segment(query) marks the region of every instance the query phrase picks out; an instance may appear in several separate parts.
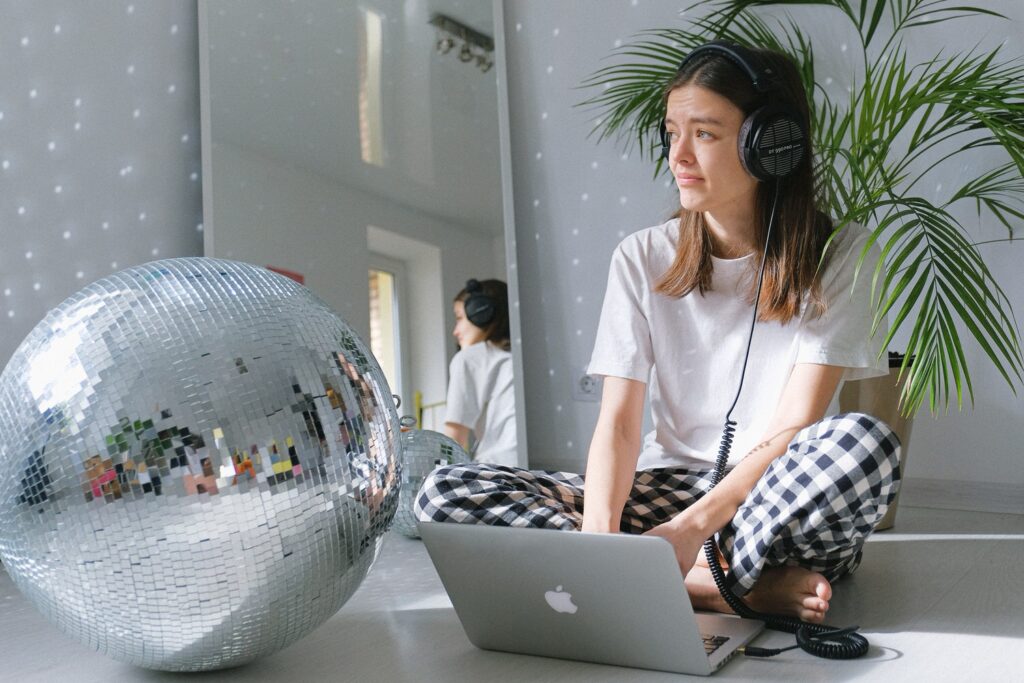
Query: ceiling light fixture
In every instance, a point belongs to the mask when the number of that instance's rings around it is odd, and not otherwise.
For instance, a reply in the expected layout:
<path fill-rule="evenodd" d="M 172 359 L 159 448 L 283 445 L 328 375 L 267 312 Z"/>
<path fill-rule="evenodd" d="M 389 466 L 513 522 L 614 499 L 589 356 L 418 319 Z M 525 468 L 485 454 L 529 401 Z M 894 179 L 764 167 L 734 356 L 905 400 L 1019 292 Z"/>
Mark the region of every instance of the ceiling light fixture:
<path fill-rule="evenodd" d="M 483 73 L 489 71 L 493 65 L 494 42 L 491 37 L 473 29 L 443 14 L 435 13 L 431 17 L 428 23 L 434 26 L 437 31 L 436 51 L 440 54 L 446 54 L 454 48 L 457 42 L 462 44 L 456 53 L 460 61 L 464 63 L 474 63 Z"/>
<path fill-rule="evenodd" d="M 453 38 L 449 36 L 445 36 L 437 40 L 436 49 L 439 54 L 447 54 L 454 46 L 455 42 Z"/>

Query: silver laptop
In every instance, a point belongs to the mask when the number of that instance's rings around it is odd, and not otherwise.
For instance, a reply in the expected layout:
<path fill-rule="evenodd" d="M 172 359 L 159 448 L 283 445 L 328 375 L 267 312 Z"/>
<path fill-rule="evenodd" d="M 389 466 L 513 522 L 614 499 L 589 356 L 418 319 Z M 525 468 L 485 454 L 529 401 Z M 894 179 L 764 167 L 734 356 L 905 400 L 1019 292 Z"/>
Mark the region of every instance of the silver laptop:
<path fill-rule="evenodd" d="M 478 648 L 707 676 L 725 664 L 740 648 L 764 629 L 763 623 L 715 613 L 694 614 L 671 544 L 658 537 L 621 534 L 599 534 L 463 524 L 420 522 L 419 531 L 469 640 Z"/>

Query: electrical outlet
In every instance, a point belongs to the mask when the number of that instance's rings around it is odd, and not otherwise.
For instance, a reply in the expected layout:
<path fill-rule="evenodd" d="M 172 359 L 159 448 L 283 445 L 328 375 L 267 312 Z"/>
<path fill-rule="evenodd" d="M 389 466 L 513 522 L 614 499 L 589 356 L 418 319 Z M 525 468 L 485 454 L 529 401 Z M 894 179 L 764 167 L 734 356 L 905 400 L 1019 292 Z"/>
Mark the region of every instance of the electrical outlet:
<path fill-rule="evenodd" d="M 603 378 L 600 376 L 588 374 L 585 369 L 581 369 L 575 375 L 572 393 L 574 400 L 589 402 L 600 402 L 603 384 Z"/>

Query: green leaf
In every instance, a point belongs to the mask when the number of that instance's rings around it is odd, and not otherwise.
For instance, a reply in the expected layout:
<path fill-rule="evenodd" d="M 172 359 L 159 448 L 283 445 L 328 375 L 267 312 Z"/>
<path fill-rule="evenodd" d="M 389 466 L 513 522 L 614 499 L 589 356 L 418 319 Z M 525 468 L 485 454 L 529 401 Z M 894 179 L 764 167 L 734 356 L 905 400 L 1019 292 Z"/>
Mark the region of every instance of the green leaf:
<path fill-rule="evenodd" d="M 863 41 L 865 45 L 869 45 L 872 39 L 885 10 L 891 0 L 876 0 L 874 9 L 872 13 L 871 22 L 868 27 L 866 33 L 863 30 L 863 21 L 861 21 L 860 27 L 862 28 Z M 862 19 L 863 19 L 863 9 L 867 4 L 867 0 L 862 0 Z"/>

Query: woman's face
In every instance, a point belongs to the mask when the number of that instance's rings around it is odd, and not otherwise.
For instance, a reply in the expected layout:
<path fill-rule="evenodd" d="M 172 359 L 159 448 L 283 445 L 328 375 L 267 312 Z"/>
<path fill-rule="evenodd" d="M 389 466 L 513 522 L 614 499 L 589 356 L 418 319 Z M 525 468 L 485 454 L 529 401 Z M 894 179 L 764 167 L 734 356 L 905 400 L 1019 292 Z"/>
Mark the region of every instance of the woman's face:
<path fill-rule="evenodd" d="M 465 309 L 464 302 L 457 300 L 454 304 L 454 313 L 456 322 L 453 331 L 453 335 L 456 339 L 459 346 L 462 349 L 485 340 L 485 332 L 468 320 L 465 314 Z"/>
<path fill-rule="evenodd" d="M 757 180 L 750 176 L 741 165 L 737 144 L 740 127 L 745 117 L 740 109 L 727 99 L 703 87 L 691 84 L 680 87 L 670 92 L 667 103 L 665 123 L 671 145 L 669 155 L 669 166 L 675 178 L 682 207 L 691 211 L 718 213 L 723 217 L 741 212 L 753 214 L 756 195 Z"/>

